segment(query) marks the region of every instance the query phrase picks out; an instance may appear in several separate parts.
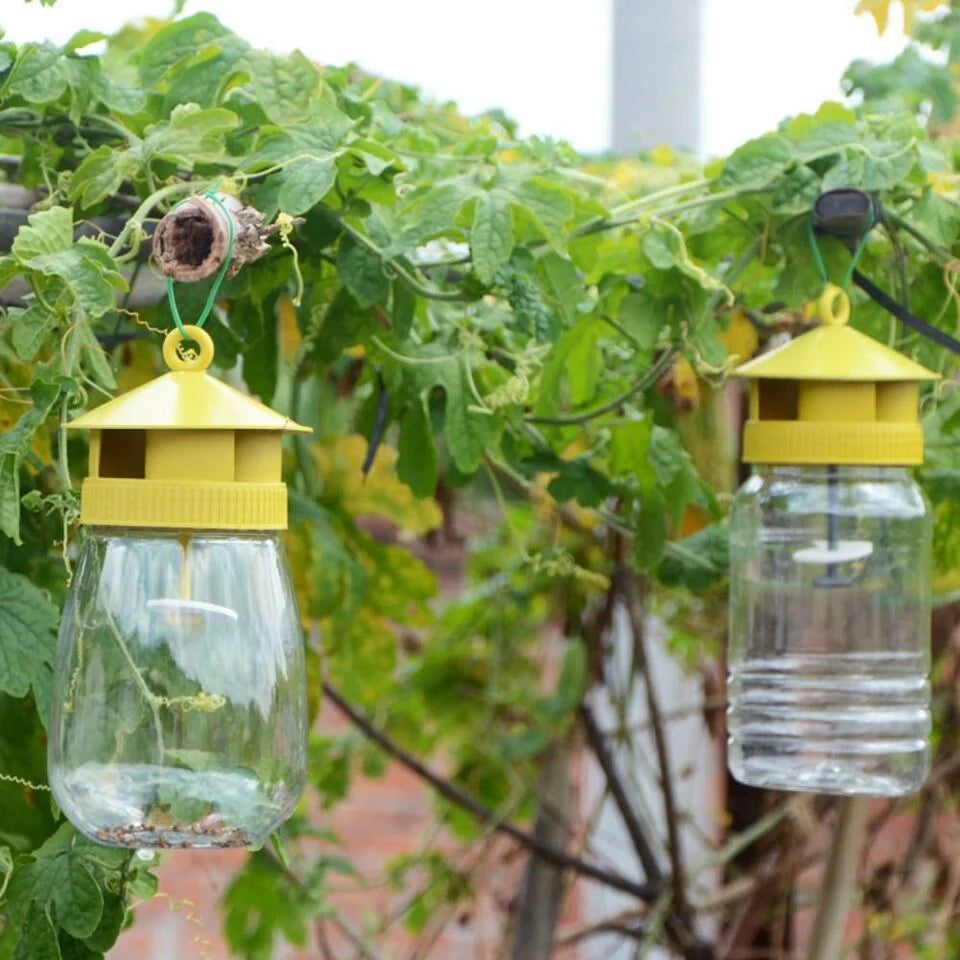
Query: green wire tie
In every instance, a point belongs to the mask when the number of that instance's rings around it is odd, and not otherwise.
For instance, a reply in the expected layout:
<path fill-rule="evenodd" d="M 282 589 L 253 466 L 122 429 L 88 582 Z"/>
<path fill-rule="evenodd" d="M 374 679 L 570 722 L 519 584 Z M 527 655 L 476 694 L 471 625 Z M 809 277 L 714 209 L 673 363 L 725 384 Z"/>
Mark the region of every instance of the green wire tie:
<path fill-rule="evenodd" d="M 199 317 L 195 320 L 193 325 L 202 328 L 210 315 L 232 259 L 235 236 L 235 230 L 233 220 L 225 206 L 216 194 L 221 178 L 220 178 L 201 196 L 213 202 L 223 214 L 227 222 L 228 228 L 227 248 L 221 265 L 217 273 Z M 185 340 L 189 339 L 176 301 L 174 280 L 169 275 L 166 279 L 166 285 L 169 307 L 177 329 Z M 173 209 L 191 201 L 192 198 L 188 198 L 175 205 Z"/>
<path fill-rule="evenodd" d="M 807 221 L 807 234 L 813 260 L 821 279 L 825 286 L 831 282 L 827 272 L 814 227 L 814 214 L 812 208 Z M 856 266 L 866 246 L 869 234 L 877 222 L 875 215 L 868 229 L 863 234 L 853 253 L 851 260 L 845 272 L 841 288 L 844 292 L 848 293 Z"/>

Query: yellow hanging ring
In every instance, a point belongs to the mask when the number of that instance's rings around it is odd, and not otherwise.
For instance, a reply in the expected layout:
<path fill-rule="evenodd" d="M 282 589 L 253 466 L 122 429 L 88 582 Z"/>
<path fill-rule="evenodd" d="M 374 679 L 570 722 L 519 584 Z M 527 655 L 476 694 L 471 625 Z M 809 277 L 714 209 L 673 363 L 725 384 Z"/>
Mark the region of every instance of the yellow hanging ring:
<path fill-rule="evenodd" d="M 172 371 L 201 371 L 209 368 L 214 356 L 214 346 L 210 335 L 200 327 L 193 325 L 185 325 L 182 332 L 175 327 L 166 335 L 162 350 L 164 360 Z M 196 343 L 200 350 L 186 349 L 182 347 L 183 341 L 189 339 Z"/>
<path fill-rule="evenodd" d="M 834 284 L 828 283 L 820 297 L 818 306 L 821 322 L 826 325 L 846 325 L 849 320 L 851 310 L 850 299 L 846 292 Z"/>

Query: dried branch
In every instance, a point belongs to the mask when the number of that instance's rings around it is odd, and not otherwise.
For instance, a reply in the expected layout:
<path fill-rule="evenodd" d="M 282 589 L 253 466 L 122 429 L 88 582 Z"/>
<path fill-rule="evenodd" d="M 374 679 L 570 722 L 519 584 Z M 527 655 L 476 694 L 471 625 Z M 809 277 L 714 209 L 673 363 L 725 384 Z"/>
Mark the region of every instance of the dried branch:
<path fill-rule="evenodd" d="M 634 849 L 643 867 L 648 883 L 663 887 L 663 873 L 644 829 L 629 797 L 613 756 L 590 708 L 585 703 L 580 706 L 579 715 L 587 740 L 604 774 L 608 788 L 631 840 Z"/>
<path fill-rule="evenodd" d="M 863 797 L 849 797 L 841 801 L 840 810 L 829 859 L 808 953 L 809 960 L 841 960 L 846 918 L 855 892 L 860 853 L 866 826 L 869 801 Z"/>
<path fill-rule="evenodd" d="M 524 875 L 514 920 L 510 957 L 514 960 L 550 960 L 564 892 L 563 872 L 534 855 L 530 857 Z M 573 803 L 572 790 L 569 777 L 569 749 L 564 742 L 555 742 L 551 747 L 542 768 L 539 787 L 539 807 L 532 834 L 542 842 L 559 849 L 566 849 L 571 834 L 566 815 Z"/>
<path fill-rule="evenodd" d="M 251 207 L 243 206 L 236 198 L 224 196 L 219 198 L 219 203 L 205 196 L 195 196 L 173 208 L 159 222 L 153 235 L 153 253 L 159 267 L 164 274 L 178 281 L 190 282 L 213 277 L 223 264 L 225 258 L 230 255 L 229 276 L 233 276 L 245 265 L 259 258 L 270 249 L 264 238 L 274 229 L 265 225 L 263 213 Z M 233 236 L 232 251 L 230 241 L 231 227 Z"/>
<path fill-rule="evenodd" d="M 411 753 L 403 748 L 377 727 L 359 709 L 354 706 L 328 681 L 323 682 L 324 693 L 352 722 L 366 737 L 379 746 L 389 755 L 431 786 L 441 796 L 467 811 L 479 821 L 514 839 L 547 862 L 561 868 L 572 870 L 578 874 L 647 902 L 653 901 L 659 893 L 658 886 L 647 883 L 637 883 L 615 872 L 543 843 L 530 833 L 503 819 L 493 810 L 459 787 L 430 769 Z"/>
<path fill-rule="evenodd" d="M 685 887 L 684 870 L 677 810 L 673 787 L 673 781 L 666 738 L 659 703 L 649 667 L 641 611 L 638 604 L 635 586 L 635 575 L 629 567 L 622 565 L 614 573 L 614 587 L 623 600 L 631 627 L 638 664 L 644 682 L 653 737 L 661 774 L 660 778 L 668 840 L 668 849 L 671 861 L 671 876 L 673 892 L 673 908 L 681 918 L 688 919 L 689 913 Z"/>

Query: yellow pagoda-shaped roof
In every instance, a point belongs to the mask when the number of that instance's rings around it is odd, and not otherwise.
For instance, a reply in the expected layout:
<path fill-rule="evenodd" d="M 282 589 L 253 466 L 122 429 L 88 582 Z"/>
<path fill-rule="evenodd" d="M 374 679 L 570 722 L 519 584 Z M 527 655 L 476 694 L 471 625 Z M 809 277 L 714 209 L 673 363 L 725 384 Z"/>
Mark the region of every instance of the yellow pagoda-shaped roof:
<path fill-rule="evenodd" d="M 66 425 L 71 428 L 101 429 L 176 430 L 247 430 L 255 431 L 311 432 L 311 428 L 301 425 L 206 373 L 205 369 L 212 352 L 212 344 L 208 355 L 204 343 L 200 355 L 186 358 L 165 355 L 171 371 L 82 415 Z"/>
<path fill-rule="evenodd" d="M 937 379 L 938 375 L 849 326 L 850 302 L 844 290 L 829 284 L 818 302 L 821 325 L 785 345 L 738 368 L 735 374 L 750 379 L 750 412 L 744 427 L 742 457 L 745 462 L 764 464 L 909 466 L 923 463 L 923 431 L 918 419 L 919 382 Z"/>
<path fill-rule="evenodd" d="M 835 287 L 827 290 L 821 301 L 820 310 L 823 323 L 814 329 L 736 369 L 736 376 L 754 379 L 805 380 L 860 382 L 920 381 L 939 379 L 939 375 L 848 325 L 849 302 L 845 296 L 839 301 L 839 309 L 834 308 L 834 299 L 840 291 Z"/>
<path fill-rule="evenodd" d="M 920 381 L 938 379 L 939 375 L 851 327 L 822 325 L 776 349 L 737 368 L 736 375 L 747 378 L 764 379 L 820 380 L 858 382 L 907 381 Z"/>

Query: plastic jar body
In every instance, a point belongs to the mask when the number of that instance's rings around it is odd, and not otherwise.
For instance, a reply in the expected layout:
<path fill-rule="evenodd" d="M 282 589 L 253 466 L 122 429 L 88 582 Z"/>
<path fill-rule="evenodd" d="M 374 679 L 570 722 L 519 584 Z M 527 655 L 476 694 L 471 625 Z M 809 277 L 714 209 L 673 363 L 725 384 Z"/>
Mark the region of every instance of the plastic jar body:
<path fill-rule="evenodd" d="M 228 847 L 257 845 L 292 812 L 305 783 L 307 716 L 303 640 L 283 547 L 275 534 L 191 532 L 93 528 L 83 546 L 62 618 L 54 682 L 54 707 L 50 733 L 49 774 L 54 797 L 69 819 L 85 834 L 101 843 L 139 847 Z"/>
<path fill-rule="evenodd" d="M 731 772 L 741 782 L 767 788 L 831 793 L 893 796 L 915 792 L 921 785 L 929 768 L 930 696 L 930 577 L 932 522 L 926 498 L 905 469 L 889 467 L 760 467 L 738 492 L 731 515 L 730 632 L 728 658 L 728 760 Z"/>

